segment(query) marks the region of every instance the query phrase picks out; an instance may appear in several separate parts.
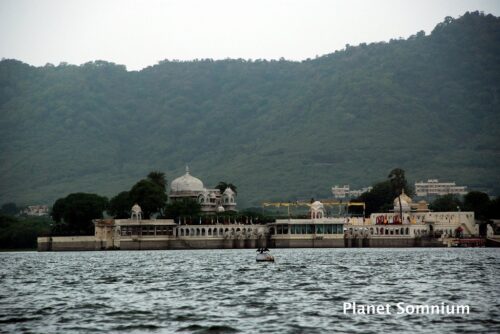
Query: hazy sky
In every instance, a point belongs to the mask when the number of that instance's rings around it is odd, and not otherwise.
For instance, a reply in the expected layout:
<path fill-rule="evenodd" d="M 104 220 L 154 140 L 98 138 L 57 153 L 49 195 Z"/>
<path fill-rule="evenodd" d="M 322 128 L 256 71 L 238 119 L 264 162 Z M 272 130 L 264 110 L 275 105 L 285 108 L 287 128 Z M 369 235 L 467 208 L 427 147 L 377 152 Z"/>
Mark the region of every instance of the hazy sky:
<path fill-rule="evenodd" d="M 213 0 L 208 1 L 178 0 L 169 1 L 93 0 L 0 0 L 0 58 L 15 58 L 34 65 L 65 62 L 76 64 L 99 59 L 126 65 L 129 70 L 136 70 L 154 64 L 163 59 L 230 58 L 275 59 L 282 57 L 293 60 L 311 58 L 344 48 L 346 44 L 356 45 L 363 42 L 387 41 L 391 38 L 407 37 L 422 29 L 428 34 L 446 15 L 456 17 L 467 11 L 478 10 L 500 16 L 500 0 L 450 1 L 432 0 L 404 1 L 386 0 L 374 1 L 333 1 Z"/>

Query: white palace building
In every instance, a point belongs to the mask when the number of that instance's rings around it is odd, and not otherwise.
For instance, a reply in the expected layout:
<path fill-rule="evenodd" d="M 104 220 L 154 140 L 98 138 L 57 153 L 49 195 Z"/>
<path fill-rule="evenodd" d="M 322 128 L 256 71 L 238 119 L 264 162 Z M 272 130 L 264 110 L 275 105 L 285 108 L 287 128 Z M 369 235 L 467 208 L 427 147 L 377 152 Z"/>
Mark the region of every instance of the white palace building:
<path fill-rule="evenodd" d="M 205 188 L 203 182 L 190 174 L 188 165 L 186 167 L 185 174 L 173 180 L 170 187 L 169 200 L 174 202 L 185 199 L 192 199 L 198 201 L 201 207 L 202 213 L 210 213 L 230 211 L 236 211 L 236 195 L 231 188 L 227 187 L 221 195 L 220 189 L 213 189 Z"/>

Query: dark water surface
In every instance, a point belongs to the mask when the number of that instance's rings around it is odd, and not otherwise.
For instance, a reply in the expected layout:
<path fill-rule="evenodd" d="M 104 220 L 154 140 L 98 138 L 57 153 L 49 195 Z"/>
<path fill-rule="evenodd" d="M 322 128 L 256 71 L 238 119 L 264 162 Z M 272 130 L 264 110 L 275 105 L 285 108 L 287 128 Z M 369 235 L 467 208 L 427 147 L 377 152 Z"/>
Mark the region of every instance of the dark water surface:
<path fill-rule="evenodd" d="M 458 333 L 500 333 L 500 249 L 431 249 L 409 248 L 405 249 L 283 249 L 273 250 L 277 263 L 255 263 L 255 250 L 205 250 L 38 253 L 34 252 L 0 253 L 0 332 L 69 333 L 103 332 L 194 333 L 324 333 L 338 332 L 379 333 L 385 332 Z M 471 307 L 469 315 L 343 315 L 343 303 L 352 301 L 362 304 L 395 304 L 399 302 L 410 304 L 467 304 Z"/>

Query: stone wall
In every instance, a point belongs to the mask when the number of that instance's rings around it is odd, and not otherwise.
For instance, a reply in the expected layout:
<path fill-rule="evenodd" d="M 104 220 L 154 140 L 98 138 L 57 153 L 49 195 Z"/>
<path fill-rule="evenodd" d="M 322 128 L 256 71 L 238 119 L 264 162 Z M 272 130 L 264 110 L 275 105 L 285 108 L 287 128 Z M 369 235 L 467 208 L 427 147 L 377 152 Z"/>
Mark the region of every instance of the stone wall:
<path fill-rule="evenodd" d="M 62 237 L 40 237 L 37 239 L 38 245 L 38 251 L 90 251 L 99 250 L 101 247 L 100 243 L 96 242 L 95 237 L 93 236 L 82 236 Z"/>

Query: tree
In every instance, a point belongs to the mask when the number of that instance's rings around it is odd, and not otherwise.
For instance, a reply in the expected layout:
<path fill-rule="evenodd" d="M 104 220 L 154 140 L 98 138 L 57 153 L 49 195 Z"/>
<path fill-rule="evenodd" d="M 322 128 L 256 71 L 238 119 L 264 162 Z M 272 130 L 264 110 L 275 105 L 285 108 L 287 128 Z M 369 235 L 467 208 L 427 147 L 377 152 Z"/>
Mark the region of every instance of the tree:
<path fill-rule="evenodd" d="M 200 214 L 201 210 L 201 206 L 196 200 L 192 199 L 180 199 L 168 204 L 166 207 L 165 212 L 166 217 L 174 219 L 184 216 L 196 216 Z"/>
<path fill-rule="evenodd" d="M 15 203 L 11 202 L 3 204 L 0 210 L 0 213 L 3 214 L 12 216 L 17 214 L 19 211 L 19 209 Z"/>
<path fill-rule="evenodd" d="M 430 203 L 429 207 L 432 211 L 443 212 L 451 212 L 456 211 L 463 206 L 463 204 L 458 196 L 457 196 L 453 194 L 446 194 L 448 195 L 441 196 L 437 198 L 433 201 Z"/>
<path fill-rule="evenodd" d="M 407 185 L 407 183 L 405 177 L 405 173 L 403 169 L 399 168 L 395 168 L 390 172 L 388 176 L 391 185 L 393 196 L 397 196 L 399 204 L 400 220 L 402 223 L 403 219 L 401 199 L 400 195 L 401 195 Z"/>
<path fill-rule="evenodd" d="M 487 213 L 488 218 L 493 219 L 500 219 L 500 197 L 498 197 L 490 201 L 488 208 Z"/>
<path fill-rule="evenodd" d="M 54 204 L 52 210 L 51 215 L 55 222 L 59 223 L 59 227 L 70 232 L 79 233 L 93 233 L 93 227 L 92 220 L 95 219 L 103 218 L 103 212 L 107 209 L 108 203 L 108 198 L 94 194 L 82 193 L 74 193 L 59 199 Z"/>
<path fill-rule="evenodd" d="M 464 210 L 469 211 L 474 211 L 476 219 L 480 220 L 484 220 L 487 218 L 488 210 L 490 203 L 490 199 L 487 193 L 476 191 L 471 191 L 464 196 Z"/>
<path fill-rule="evenodd" d="M 123 191 L 118 194 L 110 200 L 108 212 L 111 216 L 118 219 L 129 218 L 131 213 L 131 209 L 134 204 L 130 196 L 130 191 Z"/>
<path fill-rule="evenodd" d="M 234 184 L 225 182 L 226 181 L 220 181 L 215 187 L 215 188 L 220 190 L 221 194 L 222 193 L 229 187 L 237 196 L 237 188 Z"/>
<path fill-rule="evenodd" d="M 374 184 L 371 191 L 360 194 L 362 195 L 355 200 L 364 202 L 366 207 L 365 212 L 366 215 L 376 212 L 383 212 L 389 210 L 392 206 L 393 200 L 394 198 L 392 188 L 390 181 L 385 181 Z"/>
<path fill-rule="evenodd" d="M 157 213 L 162 214 L 166 204 L 167 200 L 167 196 L 164 188 L 157 184 L 147 179 L 143 179 L 137 183 L 133 186 L 130 192 L 130 198 L 132 202 L 140 205 L 143 212 L 143 217 L 148 220 L 152 214 Z"/>
<path fill-rule="evenodd" d="M 166 191 L 167 181 L 163 172 L 157 171 L 153 171 L 148 174 L 147 179 L 162 188 L 164 192 Z"/>

